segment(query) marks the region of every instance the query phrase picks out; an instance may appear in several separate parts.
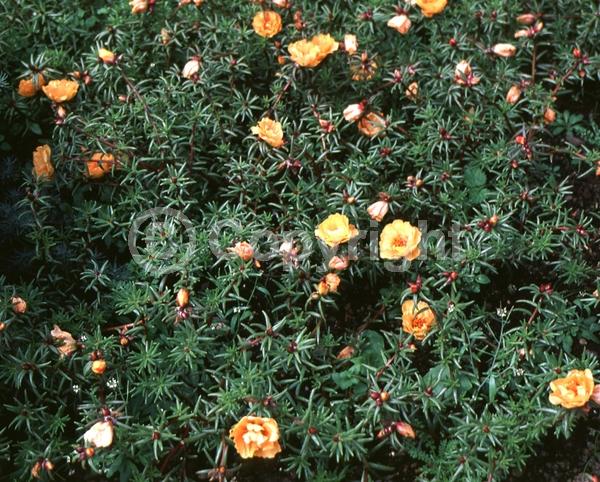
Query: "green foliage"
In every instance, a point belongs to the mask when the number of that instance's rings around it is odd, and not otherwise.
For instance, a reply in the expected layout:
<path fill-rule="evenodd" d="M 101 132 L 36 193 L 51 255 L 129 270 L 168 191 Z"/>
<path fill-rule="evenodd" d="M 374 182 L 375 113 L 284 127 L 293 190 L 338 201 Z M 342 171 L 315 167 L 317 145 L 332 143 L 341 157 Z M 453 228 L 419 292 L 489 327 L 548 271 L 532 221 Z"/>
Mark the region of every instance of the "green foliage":
<path fill-rule="evenodd" d="M 600 18 L 596 1 L 542 0 L 527 3 L 527 10 L 543 13 L 544 28 L 534 37 L 515 40 L 516 16 L 527 11 L 521 0 L 451 1 L 446 11 L 428 20 L 411 6 L 412 29 L 404 36 L 385 25 L 395 12 L 393 1 L 296 0 L 292 9 L 279 9 L 285 28 L 268 41 L 253 32 L 250 21 L 261 6 L 243 0 L 207 1 L 200 7 L 159 0 L 152 13 L 133 15 L 126 1 L 9 0 L 0 4 L 0 47 L 4 53 L 0 76 L 0 151 L 15 153 L 2 159 L 0 173 L 0 321 L 6 324 L 0 335 L 0 477 L 26 481 L 35 462 L 51 459 L 55 480 L 83 480 L 92 472 L 111 480 L 208 480 L 222 464 L 227 480 L 244 480 L 249 472 L 278 473 L 310 481 L 389 480 L 450 481 L 502 480 L 524 464 L 541 438 L 551 432 L 568 435 L 584 412 L 550 405 L 547 384 L 570 369 L 597 368 L 600 249 L 600 184 L 595 174 L 600 152 L 600 128 L 597 124 Z M 338 295 L 312 296 L 329 262 L 313 234 L 317 224 L 338 211 L 368 235 L 358 243 L 358 256 L 344 272 Z M 243 461 L 228 438 L 229 429 L 244 415 L 275 417 L 281 430 L 282 453 L 273 461 Z M 428 254 L 393 272 L 373 252 L 381 227 L 394 219 L 426 223 L 423 246 Z M 299 69 L 286 56 L 289 43 L 322 32 L 358 36 L 359 50 L 353 57 L 339 50 L 315 69 Z M 44 94 L 27 99 L 16 94 L 18 80 L 42 71 L 48 81 L 79 73 L 80 87 L 63 120 Z M 182 212 L 194 227 L 190 233 L 173 219 L 148 235 L 135 260 L 127 243 L 131 226 L 146 210 L 161 207 Z M 406 299 L 426 300 L 437 314 L 437 327 L 422 342 L 402 331 L 402 304 Z M 383 135 L 367 139 L 341 114 L 347 105 L 365 100 L 388 120 Z M 89 459 L 81 455 L 84 431 L 109 413 L 115 422 L 115 442 Z M 277 150 L 256 139 L 249 129 L 267 114 L 282 123 L 286 144 Z M 31 150 L 45 143 L 51 145 L 55 177 L 45 182 L 32 175 Z M 87 177 L 86 162 L 94 152 L 112 153 L 121 164 L 99 179 Z M 72 356 L 62 357 L 50 333 L 54 325 L 73 334 L 81 346 Z M 366 209 L 382 191 L 391 196 L 390 211 L 380 225 L 371 222 Z M 361 83 L 350 78 L 363 50 L 378 64 L 374 77 Z M 469 88 L 453 82 L 455 65 L 467 58 L 481 82 Z M 244 262 L 225 250 L 239 241 L 248 241 L 268 259 Z M 398 420 L 410 423 L 418 437 L 376 436 Z M 291 233 L 299 252 L 296 262 L 279 255 L 284 233 Z M 500 41 L 517 45 L 516 57 L 498 58 L 487 49 Z M 193 55 L 202 59 L 197 82 L 182 77 L 182 68 Z M 183 315 L 174 298 L 181 287 L 190 289 L 190 305 Z M 510 86 L 522 83 L 525 93 L 514 106 L 504 100 Z M 96 58 L 100 46 L 119 55 L 116 65 L 105 65 Z M 109 369 L 101 376 L 91 373 L 91 359 L 100 353 Z M 27 300 L 27 313 L 14 314 L 11 297 Z M 415 102 L 404 94 L 413 81 L 420 86 Z M 551 126 L 542 119 L 549 106 L 559 114 Z M 307 26 L 300 32 L 293 25 L 297 9 Z M 389 392 L 389 400 L 380 405 L 370 394 Z M 350 359 L 336 357 L 348 345 L 355 349 Z M 409 288 L 419 275 L 423 283 L 417 295 Z M 424 181 L 420 188 L 406 181 L 409 175 Z M 318 120 L 330 122 L 335 129 L 327 133 Z M 586 61 L 572 55 L 578 47 Z"/>

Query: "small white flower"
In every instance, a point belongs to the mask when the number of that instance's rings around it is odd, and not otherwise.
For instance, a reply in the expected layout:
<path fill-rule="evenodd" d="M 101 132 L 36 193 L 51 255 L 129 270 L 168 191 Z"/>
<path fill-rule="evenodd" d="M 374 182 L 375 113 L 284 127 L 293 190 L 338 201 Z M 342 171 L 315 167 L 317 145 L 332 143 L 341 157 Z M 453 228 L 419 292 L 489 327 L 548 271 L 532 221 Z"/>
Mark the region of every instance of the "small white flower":
<path fill-rule="evenodd" d="M 80 390 L 80 386 L 76 384 L 72 386 L 72 389 L 75 394 L 78 394 Z"/>
<path fill-rule="evenodd" d="M 118 385 L 118 383 L 116 379 L 114 378 L 110 378 L 107 382 L 107 387 L 111 389 L 113 389 L 117 387 Z"/>

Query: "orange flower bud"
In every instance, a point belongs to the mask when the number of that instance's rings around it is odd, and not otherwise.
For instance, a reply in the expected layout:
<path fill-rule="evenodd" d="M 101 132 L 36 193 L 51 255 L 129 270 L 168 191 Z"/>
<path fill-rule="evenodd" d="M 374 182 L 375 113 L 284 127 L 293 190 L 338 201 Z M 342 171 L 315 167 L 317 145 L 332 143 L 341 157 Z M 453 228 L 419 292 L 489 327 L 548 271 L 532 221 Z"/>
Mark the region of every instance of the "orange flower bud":
<path fill-rule="evenodd" d="M 92 364 L 91 371 L 95 374 L 100 375 L 104 373 L 107 367 L 107 364 L 105 360 L 101 359 L 100 360 L 96 360 L 92 362 Z"/>
<path fill-rule="evenodd" d="M 381 222 L 387 213 L 389 208 L 389 202 L 381 200 L 370 205 L 367 209 L 368 213 L 372 220 L 379 222 Z"/>
<path fill-rule="evenodd" d="M 350 34 L 346 34 L 344 37 L 344 49 L 349 55 L 353 55 L 357 52 L 358 44 L 356 35 Z"/>
<path fill-rule="evenodd" d="M 337 360 L 349 359 L 350 358 L 354 355 L 355 351 L 355 349 L 351 346 L 346 346 L 340 351 L 336 357 Z"/>
<path fill-rule="evenodd" d="M 526 13 L 520 15 L 516 17 L 517 22 L 524 25 L 531 25 L 536 21 L 537 17 L 537 16 L 531 13 Z"/>
<path fill-rule="evenodd" d="M 419 92 L 419 87 L 417 82 L 413 82 L 406 88 L 405 93 L 406 97 L 411 100 L 414 101 L 416 100 Z"/>
<path fill-rule="evenodd" d="M 341 271 L 346 269 L 349 265 L 349 260 L 348 256 L 342 256 L 344 257 L 337 256 L 333 256 L 329 261 L 328 265 L 329 269 Z"/>
<path fill-rule="evenodd" d="M 362 117 L 359 121 L 357 125 L 358 130 L 364 135 L 368 137 L 374 137 L 381 133 L 385 129 L 387 124 L 385 119 L 380 115 L 374 112 L 370 112 Z"/>
<path fill-rule="evenodd" d="M 364 106 L 362 103 L 348 105 L 344 110 L 343 114 L 346 121 L 353 122 L 357 121 L 363 115 L 364 111 Z"/>
<path fill-rule="evenodd" d="M 413 439 L 416 438 L 416 434 L 415 434 L 414 430 L 410 424 L 403 422 L 396 422 L 395 425 L 396 430 L 398 434 L 404 437 L 411 438 Z"/>
<path fill-rule="evenodd" d="M 16 314 L 23 314 L 27 312 L 27 303 L 23 298 L 19 297 L 12 297 L 11 300 L 13 312 Z"/>
<path fill-rule="evenodd" d="M 544 115 L 544 119 L 545 123 L 550 124 L 556 121 L 556 112 L 551 108 L 549 107 L 545 110 Z"/>
<path fill-rule="evenodd" d="M 104 48 L 100 48 L 98 52 L 98 56 L 101 61 L 106 64 L 111 65 L 109 64 L 114 64 L 116 60 L 116 55 L 111 51 Z"/>
<path fill-rule="evenodd" d="M 179 307 L 182 308 L 188 305 L 189 303 L 189 292 L 190 291 L 185 288 L 180 288 L 177 294 L 176 298 L 176 302 Z"/>
<path fill-rule="evenodd" d="M 516 47 L 509 43 L 498 43 L 492 47 L 492 52 L 496 55 L 502 57 L 511 57 L 515 55 L 516 51 Z"/>
<path fill-rule="evenodd" d="M 516 104 L 520 98 L 522 94 L 522 92 L 521 88 L 517 85 L 513 85 L 509 90 L 506 96 L 506 102 L 512 105 Z"/>

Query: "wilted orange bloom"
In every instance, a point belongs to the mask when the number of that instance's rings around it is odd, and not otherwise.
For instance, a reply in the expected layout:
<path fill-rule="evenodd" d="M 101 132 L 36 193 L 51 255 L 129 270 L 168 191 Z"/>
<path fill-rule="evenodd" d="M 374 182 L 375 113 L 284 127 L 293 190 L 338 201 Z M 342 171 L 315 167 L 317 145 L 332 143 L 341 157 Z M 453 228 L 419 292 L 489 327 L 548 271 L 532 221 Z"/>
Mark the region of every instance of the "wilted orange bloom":
<path fill-rule="evenodd" d="M 200 60 L 198 57 L 194 56 L 185 64 L 182 70 L 182 76 L 188 79 L 193 80 L 198 80 L 198 73 L 200 69 Z"/>
<path fill-rule="evenodd" d="M 61 358 L 70 355 L 77 350 L 77 343 L 70 333 L 66 331 L 61 330 L 58 325 L 54 325 L 53 329 L 50 333 L 55 344 L 58 344 L 57 349 L 59 350 Z"/>
<path fill-rule="evenodd" d="M 251 127 L 251 132 L 270 145 L 277 148 L 281 147 L 284 143 L 282 127 L 280 123 L 267 117 L 259 121 L 256 126 Z"/>
<path fill-rule="evenodd" d="M 549 107 L 545 110 L 544 115 L 544 121 L 548 124 L 555 122 L 557 115 L 555 111 L 551 108 Z"/>
<path fill-rule="evenodd" d="M 282 28 L 282 20 L 280 15 L 276 12 L 268 10 L 258 12 L 254 17 L 252 24 L 254 30 L 260 37 L 271 38 L 280 32 Z"/>
<path fill-rule="evenodd" d="M 131 12 L 134 14 L 144 13 L 148 11 L 149 7 L 149 1 L 147 0 L 129 0 L 129 4 L 131 8 Z"/>
<path fill-rule="evenodd" d="M 396 422 L 395 425 L 396 430 L 398 434 L 404 437 L 415 439 L 416 437 L 414 430 L 411 425 L 405 422 Z"/>
<path fill-rule="evenodd" d="M 404 14 L 400 14 L 402 15 L 397 15 L 392 18 L 387 22 L 387 26 L 394 29 L 401 34 L 404 35 L 410 30 L 412 23 L 408 16 Z"/>
<path fill-rule="evenodd" d="M 357 125 L 359 131 L 364 135 L 368 137 L 372 137 L 376 136 L 383 131 L 386 127 L 386 122 L 384 118 L 380 115 L 374 112 L 370 112 L 362 117 L 359 121 Z"/>
<path fill-rule="evenodd" d="M 357 104 L 353 104 L 349 105 L 344 109 L 343 113 L 345 120 L 350 122 L 354 122 L 358 120 L 363 115 L 365 108 L 363 103 L 359 103 Z"/>
<path fill-rule="evenodd" d="M 46 83 L 44 78 L 42 74 L 37 74 L 37 80 L 33 77 L 26 79 L 20 79 L 18 89 L 17 91 L 20 96 L 26 97 L 30 97 L 35 96 L 38 92 Z"/>
<path fill-rule="evenodd" d="M 42 462 L 38 460 L 33 466 L 31 469 L 30 473 L 33 478 L 38 479 L 40 478 L 40 475 L 42 467 Z"/>
<path fill-rule="evenodd" d="M 420 254 L 419 244 L 421 240 L 421 232 L 418 228 L 413 226 L 408 222 L 400 220 L 396 220 L 391 223 L 386 225 L 381 233 L 379 245 L 380 251 L 380 257 L 384 259 L 396 259 L 405 258 L 410 261 L 416 259 Z"/>
<path fill-rule="evenodd" d="M 245 416 L 236 424 L 230 430 L 229 436 L 233 440 L 237 453 L 244 459 L 256 457 L 261 458 L 273 458 L 281 451 L 281 447 L 279 443 L 279 428 L 277 423 L 274 419 L 261 417 L 249 416 Z"/>
<path fill-rule="evenodd" d="M 116 59 L 116 55 L 111 51 L 104 48 L 100 48 L 98 52 L 98 56 L 103 63 L 108 64 L 114 64 Z"/>
<path fill-rule="evenodd" d="M 381 222 L 387 213 L 389 208 L 389 202 L 381 200 L 370 205 L 367 209 L 368 213 L 372 220 L 379 222 Z"/>
<path fill-rule="evenodd" d="M 516 39 L 524 37 L 528 37 L 529 38 L 533 37 L 542 30 L 544 26 L 543 22 L 539 21 L 534 25 L 526 29 L 522 29 L 516 32 L 514 36 Z"/>
<path fill-rule="evenodd" d="M 356 35 L 350 34 L 346 34 L 344 37 L 344 50 L 350 55 L 352 55 L 356 53 L 358 46 L 357 38 Z"/>
<path fill-rule="evenodd" d="M 419 92 L 419 87 L 417 82 L 412 82 L 407 88 L 405 92 L 406 97 L 411 100 L 414 101 L 416 100 Z"/>
<path fill-rule="evenodd" d="M 516 19 L 518 23 L 526 25 L 530 25 L 534 23 L 536 21 L 537 17 L 537 16 L 531 13 L 525 13 L 525 14 L 518 15 Z"/>
<path fill-rule="evenodd" d="M 237 242 L 234 247 L 228 248 L 228 251 L 236 254 L 240 258 L 244 261 L 248 261 L 252 259 L 254 255 L 254 249 L 248 242 L 244 241 L 242 242 Z"/>
<path fill-rule="evenodd" d="M 51 161 L 51 148 L 47 145 L 43 145 L 37 147 L 33 154 L 33 159 L 34 173 L 38 179 L 51 179 L 54 174 L 54 167 Z"/>
<path fill-rule="evenodd" d="M 339 285 L 341 281 L 340 277 L 334 273 L 328 273 L 319 283 L 317 287 L 318 292 L 322 297 L 330 293 L 337 293 Z"/>
<path fill-rule="evenodd" d="M 417 305 L 411 300 L 406 300 L 402 305 L 402 323 L 403 331 L 414 336 L 418 340 L 423 340 L 436 323 L 436 319 L 435 315 L 426 302 L 420 301 Z"/>
<path fill-rule="evenodd" d="M 354 354 L 355 353 L 355 349 L 351 346 L 346 346 L 340 351 L 336 357 L 339 360 L 351 358 Z"/>
<path fill-rule="evenodd" d="M 334 52 L 338 49 L 339 45 L 331 35 L 327 34 L 320 34 L 315 36 L 309 41 L 304 39 L 293 43 L 288 46 L 288 50 L 293 61 L 302 67 L 316 67 L 330 54 Z"/>
<path fill-rule="evenodd" d="M 373 78 L 376 72 L 377 68 L 377 64 L 371 57 L 370 59 L 366 52 L 363 52 L 359 62 L 353 62 L 350 66 L 351 75 L 352 80 L 357 81 L 365 81 L 369 80 Z"/>
<path fill-rule="evenodd" d="M 454 80 L 457 84 L 461 85 L 470 86 L 478 84 L 481 79 L 473 74 L 471 66 L 469 62 L 465 60 L 463 60 L 456 65 L 454 76 Z"/>
<path fill-rule="evenodd" d="M 566 377 L 557 379 L 550 383 L 550 388 L 552 392 L 549 396 L 550 403 L 554 405 L 561 405 L 562 407 L 570 409 L 584 406 L 590 399 L 594 390 L 594 382 L 592 374 L 588 368 L 584 370 L 573 370 L 569 371 Z"/>
<path fill-rule="evenodd" d="M 178 307 L 182 308 L 188 305 L 189 303 L 189 290 L 185 288 L 180 288 L 176 296 L 176 302 L 178 306 Z"/>
<path fill-rule="evenodd" d="M 74 98 L 78 92 L 79 86 L 78 82 L 65 79 L 60 80 L 52 80 L 47 85 L 42 87 L 44 94 L 51 100 L 56 103 L 68 102 Z"/>
<path fill-rule="evenodd" d="M 596 176 L 600 177 L 600 161 L 597 161 L 596 166 Z"/>
<path fill-rule="evenodd" d="M 315 231 L 315 236 L 324 241 L 328 246 L 332 247 L 347 242 L 352 238 L 359 234 L 358 230 L 354 225 L 350 224 L 348 218 L 342 214 L 337 213 L 329 216 L 319 225 Z"/>
<path fill-rule="evenodd" d="M 115 159 L 113 155 L 107 153 L 97 152 L 92 155 L 91 159 L 87 161 L 88 176 L 91 178 L 100 178 L 111 171 L 113 165 L 115 165 Z"/>
<path fill-rule="evenodd" d="M 513 105 L 517 103 L 520 98 L 522 94 L 522 89 L 517 85 L 513 85 L 509 90 L 506 96 L 506 102 Z"/>
<path fill-rule="evenodd" d="M 109 420 L 95 423 L 84 435 L 84 440 L 86 445 L 98 448 L 106 448 L 111 446 L 114 438 L 114 431 L 113 424 Z"/>
<path fill-rule="evenodd" d="M 421 8 L 423 15 L 427 17 L 431 17 L 442 12 L 445 8 L 447 4 L 447 0 L 416 0 L 416 4 Z"/>
<path fill-rule="evenodd" d="M 17 297 L 12 297 L 11 300 L 12 309 L 15 314 L 22 314 L 26 313 L 27 309 L 27 303 L 23 298 L 16 296 Z"/>
<path fill-rule="evenodd" d="M 100 359 L 92 362 L 91 371 L 95 374 L 100 375 L 104 373 L 107 367 L 107 363 L 104 359 Z"/>
<path fill-rule="evenodd" d="M 348 256 L 333 256 L 329 261 L 328 265 L 329 269 L 341 271 L 347 269 L 349 265 L 349 260 Z"/>
<path fill-rule="evenodd" d="M 515 55 L 516 51 L 516 47 L 509 43 L 497 43 L 492 48 L 492 52 L 496 55 L 502 57 L 511 57 Z"/>

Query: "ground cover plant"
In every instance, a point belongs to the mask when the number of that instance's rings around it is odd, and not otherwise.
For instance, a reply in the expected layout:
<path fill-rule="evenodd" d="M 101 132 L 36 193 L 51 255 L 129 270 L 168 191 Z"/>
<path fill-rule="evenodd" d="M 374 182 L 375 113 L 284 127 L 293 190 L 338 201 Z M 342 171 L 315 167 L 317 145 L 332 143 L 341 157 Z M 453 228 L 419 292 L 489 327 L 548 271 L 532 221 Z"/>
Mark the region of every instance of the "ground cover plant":
<path fill-rule="evenodd" d="M 586 0 L 417 0 L 413 2 L 333 0 L 41 1 L 8 0 L 0 3 L 0 151 L 0 480 L 50 480 L 497 481 L 513 479 L 534 458 L 541 440 L 585 432 L 586 452 L 595 441 L 600 387 L 598 324 L 600 250 L 599 3 Z M 593 481 L 593 470 L 586 465 L 579 476 Z"/>

